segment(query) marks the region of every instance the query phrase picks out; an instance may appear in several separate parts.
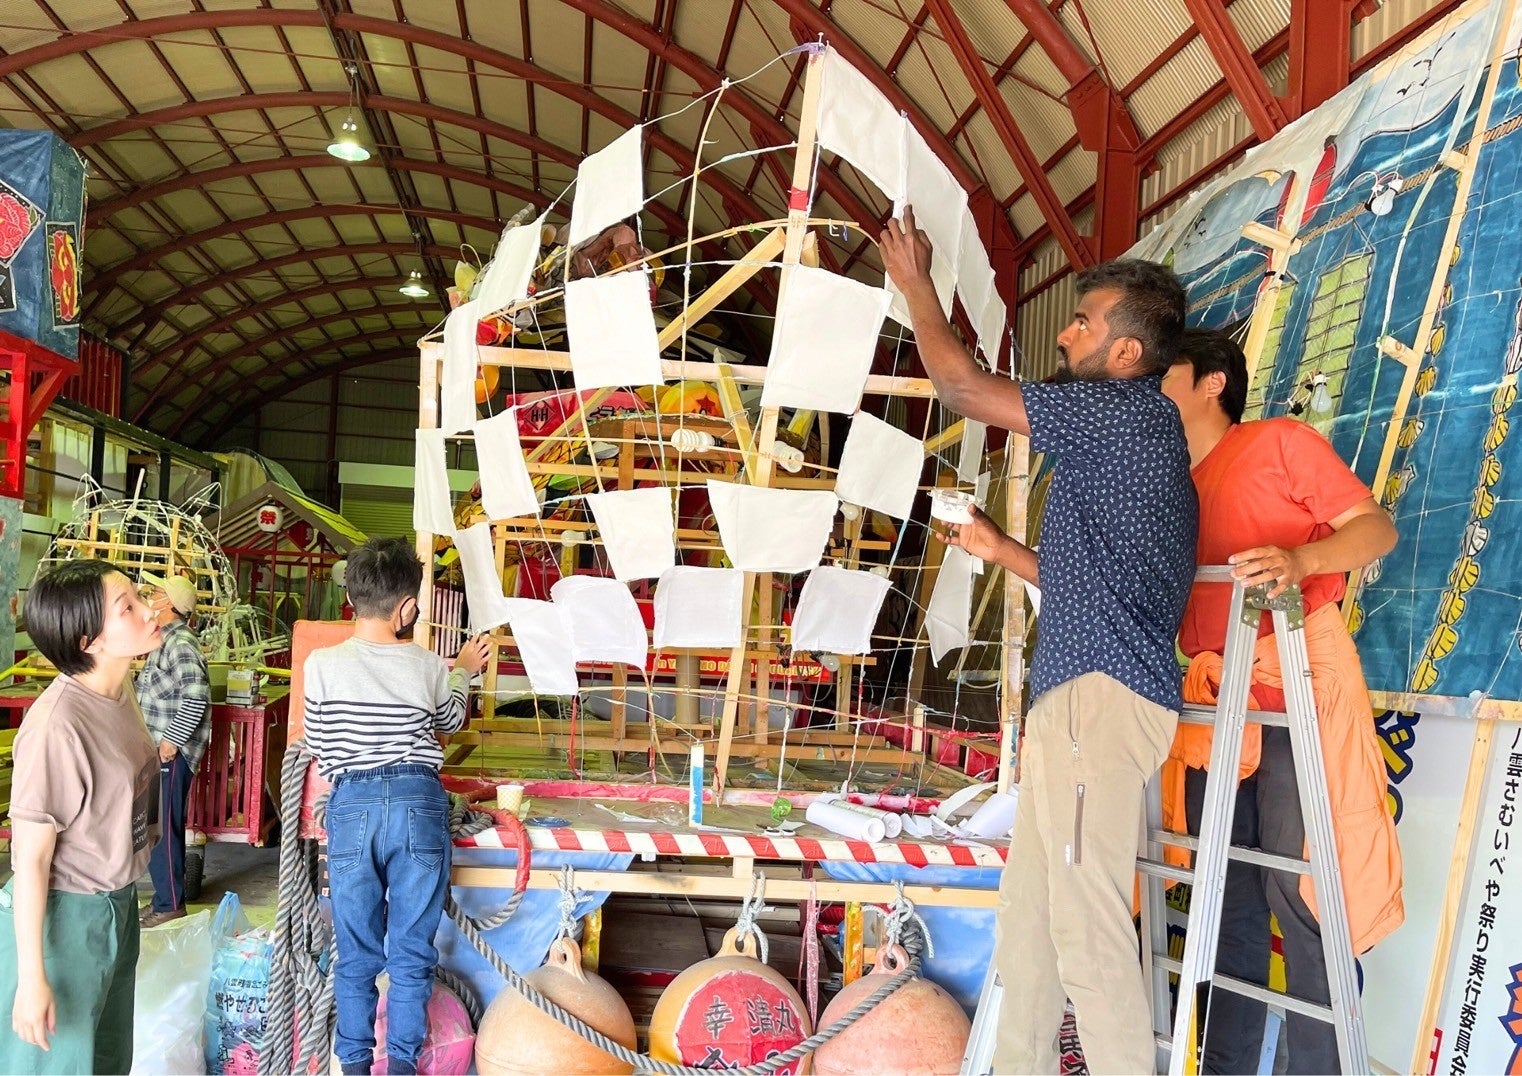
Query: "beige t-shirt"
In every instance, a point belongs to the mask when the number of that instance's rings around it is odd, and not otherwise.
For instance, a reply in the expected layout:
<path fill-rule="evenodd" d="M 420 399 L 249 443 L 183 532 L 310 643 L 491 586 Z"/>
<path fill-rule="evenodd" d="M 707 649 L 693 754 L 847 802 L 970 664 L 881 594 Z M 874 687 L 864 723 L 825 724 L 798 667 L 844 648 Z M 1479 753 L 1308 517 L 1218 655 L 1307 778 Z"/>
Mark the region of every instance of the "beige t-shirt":
<path fill-rule="evenodd" d="M 12 819 L 52 825 L 58 831 L 48 888 L 83 893 L 115 891 L 137 880 L 146 869 L 159 826 L 158 757 L 130 685 L 117 700 L 98 694 L 62 673 L 29 708 L 13 743 Z"/>

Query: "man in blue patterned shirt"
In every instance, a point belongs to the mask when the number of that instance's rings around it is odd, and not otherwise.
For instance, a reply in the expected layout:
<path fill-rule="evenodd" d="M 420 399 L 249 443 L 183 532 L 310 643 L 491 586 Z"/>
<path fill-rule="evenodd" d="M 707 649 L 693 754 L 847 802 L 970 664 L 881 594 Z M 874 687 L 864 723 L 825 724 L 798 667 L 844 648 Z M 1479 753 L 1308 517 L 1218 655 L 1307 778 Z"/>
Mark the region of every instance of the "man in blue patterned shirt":
<path fill-rule="evenodd" d="M 148 657 L 135 685 L 146 724 L 159 749 L 161 821 L 159 840 L 152 850 L 149 866 L 154 885 L 154 898 L 141 917 L 141 926 L 152 927 L 185 916 L 185 833 L 189 791 L 211 733 L 209 676 L 205 659 L 190 622 L 195 616 L 198 595 L 194 583 L 185 576 L 172 576 L 165 579 L 144 575 L 147 598 L 158 616 L 163 644 Z"/>
<path fill-rule="evenodd" d="M 892 220 L 880 240 L 885 269 L 908 303 L 918 350 L 943 406 L 958 414 L 1030 436 L 1032 449 L 1057 457 L 1044 512 L 1039 556 L 975 511 L 971 523 L 946 528 L 945 539 L 1042 587 L 1043 603 L 1024 728 L 1018 810 L 996 916 L 995 957 L 1004 985 L 993 1072 L 1054 1073 L 1060 1069 L 1057 1037 L 1066 998 L 1072 999 L 1086 1061 L 1093 1073 L 1152 1073 L 1155 1059 L 1148 995 L 1141 971 L 1132 908 L 1144 785 L 1168 754 L 1181 704 L 1181 679 L 1173 645 L 1195 573 L 1197 502 L 1181 415 L 1160 388 L 1183 329 L 1185 292 L 1169 269 L 1124 258 L 1079 273 L 1074 319 L 1056 340 L 1061 362 L 1056 384 L 1024 384 L 980 370 L 946 322 L 930 276 L 931 247 L 906 208 L 902 225 Z"/>

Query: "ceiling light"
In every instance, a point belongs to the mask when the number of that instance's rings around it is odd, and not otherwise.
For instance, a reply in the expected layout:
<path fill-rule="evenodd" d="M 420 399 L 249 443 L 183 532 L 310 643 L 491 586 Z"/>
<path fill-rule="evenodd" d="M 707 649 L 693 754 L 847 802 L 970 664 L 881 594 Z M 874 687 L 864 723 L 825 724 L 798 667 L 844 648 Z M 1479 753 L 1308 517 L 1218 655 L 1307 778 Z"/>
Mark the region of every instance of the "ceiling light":
<path fill-rule="evenodd" d="M 411 298 L 426 298 L 431 294 L 427 287 L 423 284 L 420 272 L 416 270 L 411 270 L 407 280 L 399 289 L 400 293 Z"/>
<path fill-rule="evenodd" d="M 327 153 L 343 161 L 350 163 L 358 163 L 368 160 L 372 154 L 358 139 L 358 126 L 351 112 L 342 123 L 339 134 L 327 148 Z"/>

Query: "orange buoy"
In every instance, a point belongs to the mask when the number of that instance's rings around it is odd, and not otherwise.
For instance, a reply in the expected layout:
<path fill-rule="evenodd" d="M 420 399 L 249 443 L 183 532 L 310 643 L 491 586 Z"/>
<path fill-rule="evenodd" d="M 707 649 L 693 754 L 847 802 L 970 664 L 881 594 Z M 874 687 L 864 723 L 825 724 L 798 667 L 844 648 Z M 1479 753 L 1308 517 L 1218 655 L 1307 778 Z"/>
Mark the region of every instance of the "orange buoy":
<path fill-rule="evenodd" d="M 972 1026 L 960 1005 L 947 992 L 929 980 L 917 977 L 901 986 L 846 1030 L 818 1048 L 813 1055 L 814 1071 L 822 1076 L 874 1076 L 883 1072 L 908 1076 L 954 1076 L 958 1074 Z M 884 947 L 872 972 L 843 988 L 821 1015 L 822 1028 L 843 1017 L 891 978 L 909 966 L 909 957 L 901 945 Z"/>
<path fill-rule="evenodd" d="M 744 1067 L 770 1059 L 800 1043 L 813 1032 L 803 1002 L 786 978 L 756 958 L 756 941 L 749 935 L 732 928 L 725 936 L 719 954 L 685 969 L 663 992 L 650 1018 L 650 1055 L 658 1060 L 715 1069 Z M 776 1071 L 785 1074 L 808 1073 L 808 1056 Z"/>
<path fill-rule="evenodd" d="M 498 995 L 482 1018 L 476 1037 L 476 1067 L 481 1076 L 539 1076 L 544 1073 L 586 1076 L 597 1074 L 630 1075 L 634 1070 L 539 1009 L 509 985 Z M 600 977 L 582 969 L 580 947 L 567 937 L 553 943 L 544 966 L 524 977 L 536 990 L 604 1035 L 632 1049 L 636 1046 L 636 1029 L 628 1007 L 614 988 Z"/>

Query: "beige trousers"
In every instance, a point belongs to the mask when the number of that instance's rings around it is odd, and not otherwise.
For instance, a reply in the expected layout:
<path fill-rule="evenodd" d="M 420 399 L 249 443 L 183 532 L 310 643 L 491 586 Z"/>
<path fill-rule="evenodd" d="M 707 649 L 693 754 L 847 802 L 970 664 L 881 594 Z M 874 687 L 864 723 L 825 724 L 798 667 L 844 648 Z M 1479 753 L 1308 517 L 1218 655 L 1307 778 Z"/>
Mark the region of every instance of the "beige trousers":
<path fill-rule="evenodd" d="M 1172 743 L 1178 714 L 1143 698 L 1109 676 L 1096 672 L 1077 677 L 1042 695 L 1027 714 L 1016 820 L 996 913 L 995 957 L 1004 987 L 993 1065 L 995 1075 L 1059 1072 L 1058 1034 L 1066 999 L 1072 1001 L 1087 1066 L 1094 1074 L 1154 1072 L 1155 1056 L 1149 998 L 1139 962 L 1138 936 L 1133 921 L 1134 880 L 1146 781 L 1158 770 Z"/>

